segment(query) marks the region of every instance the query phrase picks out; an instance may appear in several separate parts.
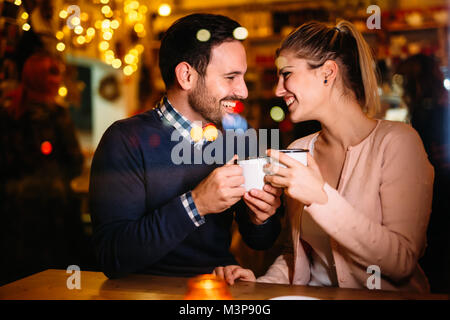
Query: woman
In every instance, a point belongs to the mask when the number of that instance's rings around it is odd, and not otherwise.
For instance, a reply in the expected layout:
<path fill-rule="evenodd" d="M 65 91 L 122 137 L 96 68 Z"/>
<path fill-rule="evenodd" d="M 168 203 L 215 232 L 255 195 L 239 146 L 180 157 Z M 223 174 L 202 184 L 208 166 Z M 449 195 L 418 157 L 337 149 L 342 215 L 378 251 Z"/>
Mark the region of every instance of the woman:
<path fill-rule="evenodd" d="M 309 148 L 308 167 L 275 150 L 268 150 L 268 155 L 286 166 L 286 169 L 272 164 L 266 168 L 276 174 L 266 175 L 266 182 L 285 189 L 292 241 L 285 253 L 279 256 L 264 276 L 256 281 L 291 284 L 356 288 L 374 287 L 385 290 L 430 291 L 427 279 L 417 263 L 426 246 L 426 232 L 431 206 L 434 171 L 427 158 L 422 142 L 414 129 L 402 123 L 371 119 L 379 105 L 374 64 L 369 47 L 361 35 L 351 23 L 343 21 L 333 28 L 314 22 L 304 24 L 286 37 L 277 53 L 277 65 L 280 75 L 275 95 L 285 98 L 292 122 L 319 120 L 323 130 L 293 142 L 288 148 Z M 215 273 L 231 283 L 236 279 L 255 281 L 253 271 L 237 266 L 217 267 Z M 381 279 L 374 279 L 373 270 L 380 270 Z"/>

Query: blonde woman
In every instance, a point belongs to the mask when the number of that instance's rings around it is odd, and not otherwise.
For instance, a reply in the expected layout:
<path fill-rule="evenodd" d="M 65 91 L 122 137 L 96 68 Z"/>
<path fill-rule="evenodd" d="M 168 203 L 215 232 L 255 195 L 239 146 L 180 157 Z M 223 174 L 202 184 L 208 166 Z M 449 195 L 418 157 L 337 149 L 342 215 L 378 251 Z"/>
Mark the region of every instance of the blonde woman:
<path fill-rule="evenodd" d="M 253 271 L 236 266 L 218 267 L 214 272 L 232 284 L 237 279 L 262 282 L 353 288 L 377 287 L 384 290 L 429 291 L 428 280 L 417 262 L 426 248 L 426 233 L 431 207 L 434 170 L 428 160 L 421 140 L 416 131 L 406 124 L 370 118 L 379 106 L 374 65 L 370 49 L 362 36 L 350 22 L 342 21 L 333 27 L 314 22 L 304 24 L 289 35 L 277 51 L 279 75 L 276 95 L 285 99 L 292 122 L 319 120 L 322 126 L 321 131 L 295 141 L 288 148 L 309 148 L 308 167 L 275 150 L 268 150 L 268 154 L 287 167 L 269 165 L 267 169 L 276 174 L 266 176 L 266 181 L 274 186 L 284 188 L 292 240 L 285 253 L 278 257 L 265 275 L 256 280 Z M 373 281 L 372 270 L 380 270 L 381 278 Z"/>

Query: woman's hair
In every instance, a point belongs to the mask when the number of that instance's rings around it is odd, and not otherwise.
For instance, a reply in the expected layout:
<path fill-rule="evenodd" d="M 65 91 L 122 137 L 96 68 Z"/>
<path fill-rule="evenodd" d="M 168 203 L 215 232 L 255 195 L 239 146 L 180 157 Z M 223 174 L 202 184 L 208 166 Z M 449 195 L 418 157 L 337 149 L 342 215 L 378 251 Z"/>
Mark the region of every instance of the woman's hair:
<path fill-rule="evenodd" d="M 289 34 L 287 38 L 282 42 L 281 46 L 277 51 L 277 57 L 281 51 L 287 50 L 293 52 L 299 58 L 308 60 L 308 64 L 311 69 L 319 68 L 328 60 L 333 60 L 338 64 L 341 76 L 343 82 L 344 90 L 353 92 L 358 102 L 368 116 L 372 116 L 376 114 L 380 106 L 376 73 L 376 65 L 374 61 L 372 51 L 363 37 L 353 24 L 344 20 L 338 23 L 335 27 L 330 27 L 323 23 L 317 22 L 309 22 L 304 24 Z"/>

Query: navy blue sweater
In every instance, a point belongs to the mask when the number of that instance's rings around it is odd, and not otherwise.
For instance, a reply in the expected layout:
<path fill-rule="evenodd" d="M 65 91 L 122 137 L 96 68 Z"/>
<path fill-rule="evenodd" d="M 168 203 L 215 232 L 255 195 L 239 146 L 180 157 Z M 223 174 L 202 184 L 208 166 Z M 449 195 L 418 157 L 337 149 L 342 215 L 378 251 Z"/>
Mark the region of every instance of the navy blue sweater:
<path fill-rule="evenodd" d="M 93 228 L 93 240 L 94 248 L 101 270 L 111 279 L 130 273 L 144 273 L 177 276 L 191 276 L 204 273 L 211 273 L 215 267 L 238 263 L 229 251 L 231 240 L 231 224 L 236 218 L 242 238 L 253 249 L 267 249 L 274 243 L 280 231 L 280 224 L 277 215 L 269 219 L 267 223 L 257 226 L 251 223 L 246 212 L 246 206 L 242 200 L 230 209 L 218 214 L 209 214 L 205 216 L 206 222 L 197 228 L 190 219 L 180 199 L 181 195 L 193 189 L 213 170 L 223 164 L 183 164 L 175 165 L 171 159 L 171 151 L 180 141 L 171 141 L 171 134 L 175 129 L 163 122 L 155 110 L 152 110 L 127 119 L 118 121 L 111 125 L 104 134 L 95 153 L 91 169 L 89 199 Z M 222 163 L 226 162 L 224 151 Z"/>

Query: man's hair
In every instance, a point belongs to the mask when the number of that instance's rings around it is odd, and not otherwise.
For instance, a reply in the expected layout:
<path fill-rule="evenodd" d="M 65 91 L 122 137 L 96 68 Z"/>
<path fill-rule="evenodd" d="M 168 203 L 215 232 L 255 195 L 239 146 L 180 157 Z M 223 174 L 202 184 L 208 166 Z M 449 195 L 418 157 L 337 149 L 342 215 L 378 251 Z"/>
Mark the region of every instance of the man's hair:
<path fill-rule="evenodd" d="M 207 14 L 191 14 L 176 21 L 165 33 L 162 39 L 159 54 L 159 66 L 162 77 L 167 89 L 173 85 L 175 80 L 175 67 L 181 62 L 188 62 L 203 77 L 206 73 L 206 69 L 210 61 L 211 50 L 214 46 L 222 44 L 224 42 L 236 40 L 233 35 L 233 31 L 241 25 L 239 23 L 227 17 L 221 15 Z M 199 41 L 197 34 L 201 30 L 208 30 L 202 32 L 206 35 L 206 39 L 201 37 Z"/>

